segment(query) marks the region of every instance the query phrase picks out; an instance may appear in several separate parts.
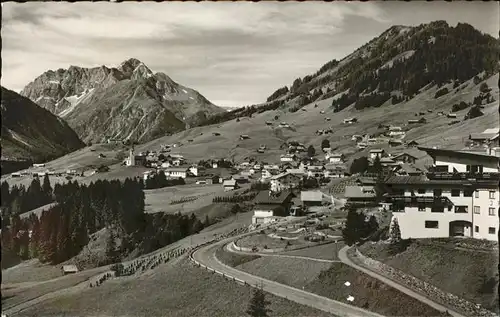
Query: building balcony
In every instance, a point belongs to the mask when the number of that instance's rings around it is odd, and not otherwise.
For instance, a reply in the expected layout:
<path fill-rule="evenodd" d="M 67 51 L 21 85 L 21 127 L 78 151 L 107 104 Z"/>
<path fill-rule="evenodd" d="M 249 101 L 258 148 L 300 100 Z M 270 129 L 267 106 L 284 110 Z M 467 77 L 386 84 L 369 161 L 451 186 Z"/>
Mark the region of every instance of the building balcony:
<path fill-rule="evenodd" d="M 398 195 L 394 196 L 390 196 L 386 197 L 386 202 L 396 204 L 403 204 L 406 206 L 413 206 L 423 204 L 427 206 L 441 206 L 445 207 L 449 206 L 453 206 L 453 204 L 449 198 L 444 196 L 435 197 L 431 196 L 405 196 Z"/>
<path fill-rule="evenodd" d="M 490 172 L 483 173 L 463 172 L 454 173 L 435 171 L 430 171 L 427 175 L 428 178 L 432 180 L 467 180 L 471 179 L 480 180 L 500 180 L 500 173 Z"/>

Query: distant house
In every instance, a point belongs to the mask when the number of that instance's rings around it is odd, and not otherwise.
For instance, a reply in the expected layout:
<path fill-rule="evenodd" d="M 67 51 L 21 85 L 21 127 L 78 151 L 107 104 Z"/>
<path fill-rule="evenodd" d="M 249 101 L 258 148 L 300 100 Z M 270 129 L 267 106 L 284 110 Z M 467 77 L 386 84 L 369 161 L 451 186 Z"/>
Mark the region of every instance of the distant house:
<path fill-rule="evenodd" d="M 408 119 L 408 124 L 416 124 L 420 123 L 420 120 L 418 119 L 410 119 L 409 121 Z"/>
<path fill-rule="evenodd" d="M 79 272 L 79 271 L 76 265 L 63 265 L 61 268 L 63 274 L 65 275 L 69 274 L 73 274 Z"/>
<path fill-rule="evenodd" d="M 357 118 L 353 117 L 354 118 L 347 118 L 343 120 L 343 123 L 346 124 L 352 124 L 357 122 Z"/>
<path fill-rule="evenodd" d="M 341 163 L 345 162 L 345 155 L 341 153 L 334 153 L 332 154 L 328 154 L 324 157 L 328 160 L 328 163 L 335 164 L 343 164 Z"/>
<path fill-rule="evenodd" d="M 380 162 L 383 167 L 394 166 L 400 164 L 396 162 L 391 158 L 387 157 L 384 157 L 380 159 Z"/>
<path fill-rule="evenodd" d="M 417 141 L 413 140 L 409 142 L 405 145 L 410 148 L 419 146 L 419 143 Z"/>
<path fill-rule="evenodd" d="M 360 135 L 353 135 L 351 138 L 352 141 L 359 141 L 363 139 L 364 138 Z"/>
<path fill-rule="evenodd" d="M 400 163 L 399 165 L 395 166 L 392 168 L 392 172 L 394 175 L 401 176 L 417 176 L 422 175 L 422 172 L 418 169 L 414 167 L 407 163 Z"/>
<path fill-rule="evenodd" d="M 448 113 L 447 116 L 449 118 L 457 118 L 457 114 L 455 113 Z"/>
<path fill-rule="evenodd" d="M 224 191 L 231 191 L 238 188 L 238 186 L 236 182 L 236 180 L 232 179 L 230 180 L 225 180 L 223 181 L 223 185 Z"/>
<path fill-rule="evenodd" d="M 377 157 L 381 158 L 385 156 L 386 154 L 386 152 L 382 149 L 373 149 L 369 151 L 370 155 L 370 159 L 374 160 Z"/>
<path fill-rule="evenodd" d="M 357 143 L 356 147 L 360 149 L 365 149 L 367 146 L 367 144 L 363 142 L 359 142 L 361 143 Z"/>
<path fill-rule="evenodd" d="M 247 175 L 243 174 L 239 174 L 241 175 L 234 175 L 232 176 L 233 180 L 235 180 L 237 184 L 245 184 L 250 182 L 250 179 L 248 173 Z"/>
<path fill-rule="evenodd" d="M 193 176 L 198 176 L 198 167 L 196 166 L 190 166 L 188 169 L 188 174 L 191 174 Z"/>
<path fill-rule="evenodd" d="M 165 174 L 167 177 L 174 178 L 181 178 L 185 179 L 187 176 L 188 170 L 190 170 L 186 167 L 170 167 L 166 169 L 165 170 Z"/>
<path fill-rule="evenodd" d="M 45 167 L 45 163 L 37 163 L 39 164 L 36 163 L 32 165 L 34 166 L 32 167 L 36 168 Z"/>
<path fill-rule="evenodd" d="M 292 154 L 284 154 L 280 156 L 280 161 L 283 162 L 292 162 L 296 161 L 296 155 Z"/>
<path fill-rule="evenodd" d="M 302 177 L 293 174 L 288 172 L 286 172 L 271 177 L 270 180 L 270 187 L 271 191 L 276 192 L 278 192 L 285 189 L 293 188 L 297 187 L 302 179 Z"/>
<path fill-rule="evenodd" d="M 304 206 L 321 206 L 325 204 L 333 204 L 333 200 L 331 196 L 325 194 L 318 190 L 314 190 L 316 191 L 301 191 L 301 201 Z"/>
<path fill-rule="evenodd" d="M 213 134 L 212 132 L 213 136 L 218 136 L 222 135 L 218 132 L 213 132 Z"/>
<path fill-rule="evenodd" d="M 388 144 L 390 145 L 388 146 L 395 147 L 403 145 L 403 141 L 398 139 L 392 139 L 390 140 L 389 140 Z"/>
<path fill-rule="evenodd" d="M 374 186 L 346 186 L 345 191 L 345 196 L 347 200 L 347 205 L 354 206 L 362 206 L 377 205 L 377 197 L 376 192 Z"/>
<path fill-rule="evenodd" d="M 243 140 L 250 139 L 249 135 L 245 134 L 243 134 L 239 136 L 240 140 Z"/>
<path fill-rule="evenodd" d="M 255 205 L 254 210 L 254 214 L 252 218 L 252 224 L 265 224 L 277 219 L 274 216 L 281 216 L 288 215 L 291 206 L 291 202 L 295 195 L 290 191 L 285 191 L 278 193 L 274 193 L 270 191 L 260 191 L 254 199 L 253 202 Z"/>
<path fill-rule="evenodd" d="M 278 127 L 281 128 L 288 128 L 291 126 L 286 122 L 281 122 Z"/>
<path fill-rule="evenodd" d="M 397 162 L 408 163 L 413 164 L 416 162 L 417 158 L 414 156 L 404 152 L 404 153 L 399 154 L 392 157 L 393 160 Z"/>
<path fill-rule="evenodd" d="M 327 164 L 325 165 L 324 176 L 326 178 L 340 178 L 350 175 L 346 172 L 347 170 L 346 165 L 334 163 L 332 164 Z"/>
<path fill-rule="evenodd" d="M 479 145 L 489 145 L 493 144 L 498 145 L 499 139 L 499 129 L 497 128 L 498 129 L 492 128 L 494 129 L 487 129 L 481 133 L 474 133 L 469 135 L 469 140 L 471 140 L 473 144 L 474 145 L 478 146 Z"/>
<path fill-rule="evenodd" d="M 143 179 L 146 180 L 150 178 L 151 177 L 156 174 L 155 171 L 151 170 L 143 172 Z"/>
<path fill-rule="evenodd" d="M 394 137 L 394 138 L 398 137 L 399 138 L 404 136 L 405 134 L 405 133 L 401 127 L 397 126 L 391 126 L 389 129 L 389 131 L 388 136 L 390 137 Z"/>
<path fill-rule="evenodd" d="M 270 126 L 274 123 L 273 122 L 269 121 L 266 121 L 266 125 Z"/>

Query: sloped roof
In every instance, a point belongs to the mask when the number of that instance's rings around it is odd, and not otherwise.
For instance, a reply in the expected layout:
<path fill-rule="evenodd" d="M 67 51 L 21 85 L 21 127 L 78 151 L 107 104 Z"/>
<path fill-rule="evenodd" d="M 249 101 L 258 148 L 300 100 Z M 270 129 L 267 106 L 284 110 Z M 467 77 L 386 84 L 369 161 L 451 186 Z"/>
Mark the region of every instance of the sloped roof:
<path fill-rule="evenodd" d="M 274 194 L 269 191 L 260 191 L 254 199 L 254 203 L 259 204 L 283 204 L 288 198 L 292 198 L 294 196 L 292 192 L 290 191 L 285 190 L 277 194 Z"/>
<path fill-rule="evenodd" d="M 407 156 L 411 157 L 415 159 L 417 159 L 417 157 L 406 152 L 402 152 L 404 153 L 400 153 L 396 155 L 392 156 L 392 159 L 395 159 L 403 156 Z"/>
<path fill-rule="evenodd" d="M 223 182 L 223 186 L 235 186 L 236 184 L 236 180 L 232 179 L 230 180 L 226 180 Z"/>
<path fill-rule="evenodd" d="M 62 268 L 63 271 L 66 272 L 78 272 L 78 267 L 77 269 L 76 265 L 63 265 Z"/>
<path fill-rule="evenodd" d="M 301 191 L 301 201 L 322 201 L 323 199 L 323 195 L 324 195 L 321 191 L 317 190 L 315 191 Z"/>

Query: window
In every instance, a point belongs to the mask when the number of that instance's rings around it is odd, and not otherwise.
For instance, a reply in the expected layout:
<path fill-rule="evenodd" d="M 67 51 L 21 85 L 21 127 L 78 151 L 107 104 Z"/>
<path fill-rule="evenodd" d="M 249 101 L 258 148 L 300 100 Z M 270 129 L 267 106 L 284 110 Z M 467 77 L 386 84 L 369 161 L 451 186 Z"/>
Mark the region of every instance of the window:
<path fill-rule="evenodd" d="M 464 190 L 464 197 L 472 197 L 473 190 Z"/>
<path fill-rule="evenodd" d="M 459 197 L 460 195 L 460 190 L 458 189 L 452 189 L 451 192 L 451 196 L 454 197 Z"/>
<path fill-rule="evenodd" d="M 488 233 L 491 234 L 495 234 L 496 232 L 496 228 L 494 227 L 489 227 L 488 229 Z"/>
<path fill-rule="evenodd" d="M 418 189 L 418 194 L 425 194 L 426 193 L 426 189 Z"/>
<path fill-rule="evenodd" d="M 480 206 L 474 206 L 474 213 L 476 214 L 480 214 Z"/>
<path fill-rule="evenodd" d="M 489 216 L 495 216 L 495 208 L 491 207 L 490 207 L 488 212 Z"/>
<path fill-rule="evenodd" d="M 425 228 L 437 229 L 438 227 L 438 221 L 425 221 Z"/>
<path fill-rule="evenodd" d="M 478 233 L 479 233 L 479 226 L 475 226 L 475 232 Z"/>
<path fill-rule="evenodd" d="M 442 196 L 442 189 L 434 189 L 433 193 L 435 197 L 438 197 Z"/>
<path fill-rule="evenodd" d="M 418 207 L 418 211 L 425 211 L 426 209 L 424 204 L 419 204 Z"/>
<path fill-rule="evenodd" d="M 455 213 L 467 213 L 468 211 L 468 206 L 455 206 Z"/>
<path fill-rule="evenodd" d="M 495 191 L 489 191 L 489 199 L 495 199 Z"/>
<path fill-rule="evenodd" d="M 479 191 L 475 191 L 475 198 L 479 198 Z"/>

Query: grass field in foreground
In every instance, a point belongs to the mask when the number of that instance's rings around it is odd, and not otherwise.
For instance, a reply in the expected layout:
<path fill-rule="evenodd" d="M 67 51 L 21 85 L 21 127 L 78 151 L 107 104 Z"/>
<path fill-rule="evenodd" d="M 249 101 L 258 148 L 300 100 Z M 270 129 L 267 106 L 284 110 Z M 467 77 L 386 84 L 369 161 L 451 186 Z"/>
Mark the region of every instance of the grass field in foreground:
<path fill-rule="evenodd" d="M 441 289 L 481 305 L 497 313 L 499 312 L 498 303 L 498 249 L 486 252 L 444 247 L 441 243 L 431 243 L 417 240 L 405 251 L 395 256 L 391 256 L 387 253 L 389 245 L 383 244 L 364 244 L 359 250 L 366 255 L 381 261 L 395 268 L 412 275 Z"/>
<path fill-rule="evenodd" d="M 328 269 L 331 265 L 331 263 L 319 262 L 311 260 L 292 258 L 285 258 L 273 256 L 266 256 L 242 264 L 236 267 L 237 269 L 280 283 L 296 287 L 301 288 L 314 280 L 324 270 Z"/>
<path fill-rule="evenodd" d="M 440 312 L 425 304 L 377 280 L 342 263 L 334 263 L 329 269 L 319 274 L 318 278 L 309 284 L 305 286 L 306 290 L 311 291 L 319 295 L 331 298 L 342 302 L 360 307 L 388 316 L 440 316 Z M 348 296 L 353 296 L 355 301 L 351 302 L 346 301 Z M 350 286 L 343 285 L 347 281 L 351 282 Z"/>
<path fill-rule="evenodd" d="M 246 311 L 252 292 L 252 288 L 248 286 L 243 286 L 193 266 L 185 260 L 176 263 L 162 265 L 150 274 L 134 278 L 122 278 L 105 282 L 102 286 L 86 290 L 78 294 L 73 294 L 48 301 L 23 312 L 20 316 L 52 316 L 69 315 L 88 316 L 92 315 L 135 316 L 174 316 L 178 317 L 189 316 L 231 316 L 246 316 Z M 310 316 L 325 317 L 331 315 L 266 293 L 266 297 L 271 303 L 270 308 L 273 312 L 269 316 Z"/>

